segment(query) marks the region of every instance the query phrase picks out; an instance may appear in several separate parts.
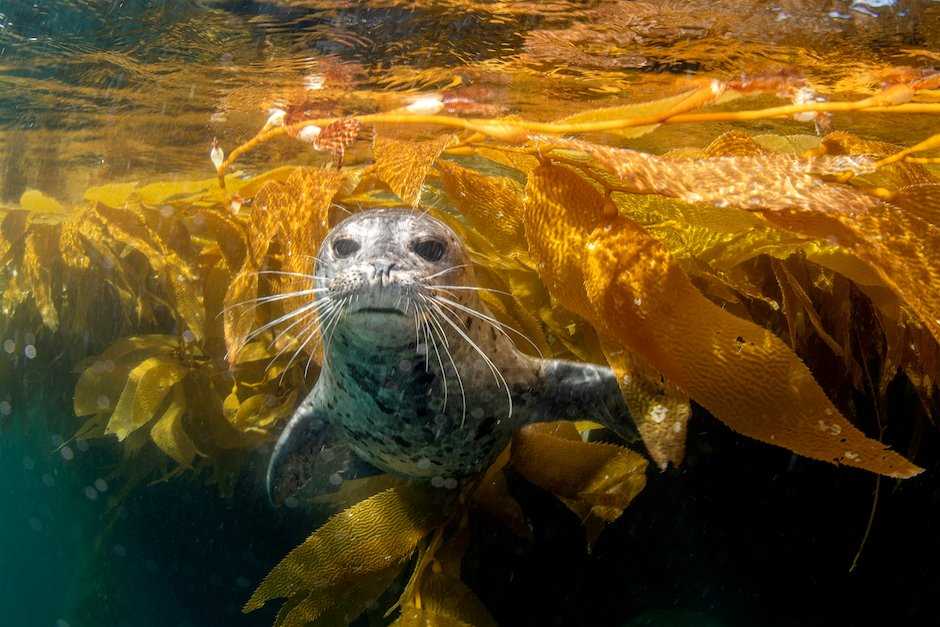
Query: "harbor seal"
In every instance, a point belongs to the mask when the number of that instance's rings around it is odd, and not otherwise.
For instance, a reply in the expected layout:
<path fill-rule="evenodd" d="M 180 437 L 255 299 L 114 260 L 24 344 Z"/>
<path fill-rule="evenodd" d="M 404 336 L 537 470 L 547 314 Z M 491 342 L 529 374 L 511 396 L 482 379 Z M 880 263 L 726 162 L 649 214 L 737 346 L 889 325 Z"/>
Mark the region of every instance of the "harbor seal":
<path fill-rule="evenodd" d="M 381 209 L 356 213 L 334 227 L 324 240 L 317 255 L 311 301 L 300 308 L 318 315 L 317 331 L 323 338 L 323 366 L 315 386 L 293 415 L 277 441 L 267 471 L 267 487 L 273 503 L 281 503 L 306 485 L 317 485 L 313 492 L 328 490 L 348 479 L 380 471 L 451 488 L 486 469 L 508 442 L 514 430 L 531 422 L 592 419 L 629 438 L 636 434 L 613 372 L 605 367 L 562 360 L 531 357 L 518 349 L 513 340 L 526 341 L 521 333 L 496 320 L 481 301 L 468 251 L 451 228 L 429 215 L 402 209 Z"/>

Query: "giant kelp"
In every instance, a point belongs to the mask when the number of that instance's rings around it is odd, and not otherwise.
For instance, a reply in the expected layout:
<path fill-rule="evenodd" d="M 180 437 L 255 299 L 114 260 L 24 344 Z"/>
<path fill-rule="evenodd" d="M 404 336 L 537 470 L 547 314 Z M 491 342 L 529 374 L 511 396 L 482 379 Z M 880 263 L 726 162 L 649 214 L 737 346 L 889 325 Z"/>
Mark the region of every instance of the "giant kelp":
<path fill-rule="evenodd" d="M 793 92 L 800 85 L 790 74 L 731 82 L 703 81 L 671 98 L 567 116 L 555 122 L 458 117 L 434 94 L 387 112 L 337 119 L 309 119 L 301 112 L 273 111 L 259 134 L 227 155 L 216 141 L 210 153 L 218 178 L 183 183 L 113 184 L 88 190 L 81 204 L 69 209 L 33 191 L 0 215 L 0 258 L 9 271 L 0 282 L 6 337 L 39 331 L 41 341 L 62 346 L 78 377 L 74 397 L 77 438 L 115 436 L 155 474 L 208 466 L 225 487 L 248 451 L 269 440 L 316 378 L 319 366 L 314 314 L 288 321 L 286 314 L 307 299 L 314 252 L 329 228 L 350 211 L 403 204 L 436 215 L 467 241 L 493 315 L 520 332 L 519 349 L 606 363 L 614 369 L 650 457 L 661 467 L 681 464 L 692 400 L 736 431 L 799 454 L 898 478 L 918 474 L 916 449 L 902 457 L 869 425 L 857 423 L 842 395 L 846 386 L 877 400 L 899 372 L 911 380 L 926 409 L 935 404 L 940 330 L 937 181 L 933 138 L 907 150 L 840 132 L 787 137 L 725 132 L 704 148 L 683 147 L 659 156 L 570 136 L 611 132 L 618 142 L 655 131 L 658 125 L 805 115 L 815 119 L 847 111 L 901 114 L 937 113 L 937 105 L 918 98 L 937 81 L 922 76 L 854 102 L 799 103 L 755 111 L 698 111 L 754 91 Z M 278 625 L 346 623 L 376 601 L 406 569 L 411 573 L 400 601 L 400 624 L 484 624 L 491 620 L 458 578 L 468 510 L 480 507 L 525 535 L 524 514 L 505 489 L 504 467 L 557 496 L 586 523 L 590 540 L 621 513 L 645 485 L 646 460 L 616 443 L 585 442 L 596 424 L 525 427 L 488 473 L 460 495 L 374 480 L 343 487 L 334 502 L 354 501 L 275 567 L 245 608 L 251 610 L 274 598 L 287 598 Z M 293 138 L 325 155 L 319 166 L 283 166 L 252 176 L 228 173 L 242 154 L 277 138 Z M 845 364 L 843 378 L 813 372 L 833 357 Z"/>

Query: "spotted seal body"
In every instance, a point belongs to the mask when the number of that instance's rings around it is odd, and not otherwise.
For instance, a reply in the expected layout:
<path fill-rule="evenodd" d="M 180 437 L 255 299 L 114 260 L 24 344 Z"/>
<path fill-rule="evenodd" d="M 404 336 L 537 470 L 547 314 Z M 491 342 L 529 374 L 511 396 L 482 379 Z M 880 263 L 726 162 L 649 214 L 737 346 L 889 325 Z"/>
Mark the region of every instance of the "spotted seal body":
<path fill-rule="evenodd" d="M 323 242 L 317 258 L 317 306 L 325 339 L 323 369 L 315 386 L 293 416 L 277 442 L 268 470 L 268 489 L 275 503 L 283 500 L 306 484 L 330 482 L 334 485 L 374 469 L 450 487 L 485 469 L 505 446 L 514 430 L 529 422 L 581 418 L 601 421 L 621 433 L 630 432 L 630 419 L 612 372 L 607 368 L 558 360 L 532 358 L 518 350 L 510 335 L 515 332 L 496 321 L 481 302 L 468 253 L 454 232 L 436 219 L 405 210 L 375 210 L 356 214 L 336 226 Z"/>

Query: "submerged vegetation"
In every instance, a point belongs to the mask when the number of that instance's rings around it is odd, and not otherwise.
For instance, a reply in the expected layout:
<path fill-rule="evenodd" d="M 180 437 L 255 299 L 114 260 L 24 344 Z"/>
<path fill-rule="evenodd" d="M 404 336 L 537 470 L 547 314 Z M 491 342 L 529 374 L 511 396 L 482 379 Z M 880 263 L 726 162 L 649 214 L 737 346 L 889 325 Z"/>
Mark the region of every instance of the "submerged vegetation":
<path fill-rule="evenodd" d="M 124 446 L 129 474 L 140 482 L 203 471 L 226 493 L 251 451 L 270 442 L 317 377 L 320 355 L 307 326 L 286 319 L 301 304 L 320 239 L 346 214 L 368 208 L 403 205 L 431 213 L 457 230 L 471 250 L 486 304 L 498 320 L 524 333 L 519 349 L 611 365 L 642 437 L 642 451 L 661 469 L 682 464 L 693 401 L 738 433 L 807 457 L 897 478 L 910 478 L 921 471 L 916 441 L 897 441 L 881 408 L 893 381 L 906 378 L 922 405 L 903 432 L 935 428 L 940 352 L 940 134 L 905 148 L 837 130 L 841 113 L 938 119 L 940 75 L 901 71 L 864 99 L 840 102 L 807 100 L 804 81 L 786 73 L 730 81 L 700 80 L 663 99 L 580 112 L 547 123 L 500 116 L 490 104 L 434 93 L 418 95 L 379 113 L 331 119 L 286 98 L 257 135 L 226 154 L 223 140 L 208 147 L 217 176 L 189 182 L 116 183 L 90 188 L 73 208 L 31 189 L 16 206 L 0 207 L 0 335 L 10 359 L 0 363 L 4 382 L 31 362 L 33 376 L 61 376 L 64 364 L 75 371 L 75 439 L 116 437 Z M 319 505 L 344 508 L 273 569 L 245 606 L 250 611 L 275 598 L 286 598 L 276 625 L 345 624 L 381 599 L 398 611 L 396 625 L 494 624 L 485 607 L 459 578 L 470 510 L 488 511 L 521 536 L 529 533 L 524 513 L 505 486 L 505 467 L 556 496 L 583 520 L 591 542 L 646 486 L 647 457 L 614 441 L 585 415 L 578 422 L 524 427 L 489 472 L 460 494 L 405 484 L 389 476 L 347 482 Z M 668 124 L 701 125 L 713 122 L 737 123 L 702 147 L 678 147 L 659 155 L 618 147 Z M 236 171 L 240 157 L 261 146 L 288 139 L 307 165 L 284 165 L 252 176 Z M 807 135 L 752 133 L 749 121 L 793 117 L 807 124 Z M 27 399 L 15 386 L 0 391 L 0 419 L 8 423 Z M 876 424 L 863 424 L 854 411 L 860 397 L 875 407 Z M 776 95 L 793 103 L 752 110 L 740 104 Z"/>

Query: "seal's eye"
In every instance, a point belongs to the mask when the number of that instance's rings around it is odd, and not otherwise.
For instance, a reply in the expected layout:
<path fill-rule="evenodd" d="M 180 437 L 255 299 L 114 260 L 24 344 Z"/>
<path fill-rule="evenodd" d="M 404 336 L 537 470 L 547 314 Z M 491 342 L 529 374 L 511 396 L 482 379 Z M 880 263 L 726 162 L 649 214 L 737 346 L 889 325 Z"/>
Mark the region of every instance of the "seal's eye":
<path fill-rule="evenodd" d="M 411 247 L 412 251 L 427 261 L 435 262 L 440 260 L 444 255 L 446 248 L 445 242 L 433 239 L 427 239 L 425 240 L 417 240 L 413 242 Z"/>
<path fill-rule="evenodd" d="M 360 249 L 360 244 L 355 240 L 347 238 L 341 238 L 334 241 L 332 246 L 335 256 L 339 258 L 347 257 L 353 254 Z"/>

